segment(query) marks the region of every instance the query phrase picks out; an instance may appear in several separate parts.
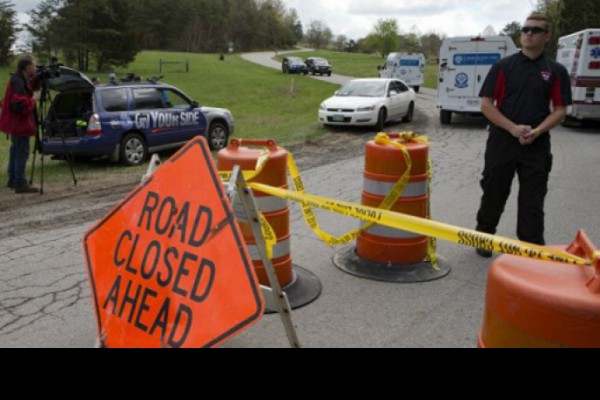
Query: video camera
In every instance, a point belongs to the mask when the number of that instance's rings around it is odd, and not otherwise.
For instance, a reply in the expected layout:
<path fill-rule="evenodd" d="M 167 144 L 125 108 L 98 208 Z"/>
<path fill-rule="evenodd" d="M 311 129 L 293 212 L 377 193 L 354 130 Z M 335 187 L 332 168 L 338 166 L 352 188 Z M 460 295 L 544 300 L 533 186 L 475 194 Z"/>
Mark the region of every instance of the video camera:
<path fill-rule="evenodd" d="M 60 77 L 61 73 L 60 72 L 60 68 L 64 64 L 59 63 L 57 57 L 52 57 L 49 66 L 43 65 L 37 65 L 37 76 L 43 80 L 48 80 Z"/>

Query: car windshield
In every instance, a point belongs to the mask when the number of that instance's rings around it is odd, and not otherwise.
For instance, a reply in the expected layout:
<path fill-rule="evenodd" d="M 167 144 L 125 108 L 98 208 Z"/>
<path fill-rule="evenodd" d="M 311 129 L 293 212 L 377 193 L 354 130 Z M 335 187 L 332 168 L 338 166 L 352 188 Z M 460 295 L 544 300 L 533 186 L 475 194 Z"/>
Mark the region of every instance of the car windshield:
<path fill-rule="evenodd" d="M 314 62 L 315 65 L 320 66 L 325 66 L 329 65 L 327 61 L 323 59 L 315 59 Z"/>
<path fill-rule="evenodd" d="M 338 92 L 337 97 L 385 97 L 385 93 L 386 83 L 385 81 L 377 82 L 379 81 L 370 81 L 366 82 L 351 82 L 345 86 Z"/>
<path fill-rule="evenodd" d="M 303 64 L 303 60 L 299 58 L 289 58 L 289 62 L 292 64 Z"/>

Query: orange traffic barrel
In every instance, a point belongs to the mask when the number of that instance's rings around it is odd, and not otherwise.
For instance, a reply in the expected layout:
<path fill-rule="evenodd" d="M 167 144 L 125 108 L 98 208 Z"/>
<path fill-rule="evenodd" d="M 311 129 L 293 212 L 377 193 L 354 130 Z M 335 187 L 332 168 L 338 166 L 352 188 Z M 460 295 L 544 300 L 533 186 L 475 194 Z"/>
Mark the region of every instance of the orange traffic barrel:
<path fill-rule="evenodd" d="M 366 261 L 396 265 L 409 265 L 423 262 L 428 256 L 429 238 L 408 232 L 393 229 L 378 225 L 374 225 L 358 238 L 356 251 L 358 256 Z M 362 196 L 362 204 L 371 207 L 379 207 L 394 186 L 407 171 L 408 166 L 401 150 L 395 147 L 380 145 L 373 141 L 369 141 L 366 146 L 366 162 L 364 176 L 364 190 Z M 402 213 L 423 218 L 428 218 L 429 197 L 428 192 L 428 179 L 429 145 L 425 143 L 407 142 L 405 146 L 412 161 L 412 168 L 410 172 L 410 181 L 403 194 L 402 198 L 398 199 L 391 211 Z"/>
<path fill-rule="evenodd" d="M 502 256 L 493 263 L 489 275 L 485 316 L 482 330 L 479 336 L 479 348 L 600 348 L 600 263 L 597 259 L 594 267 L 573 266 L 511 256 Z M 575 242 L 567 248 L 568 252 L 583 258 L 592 258 L 598 251 L 584 232 L 580 232 Z"/>
<path fill-rule="evenodd" d="M 259 210 L 272 227 L 278 242 L 273 249 L 272 264 L 281 285 L 288 296 L 292 307 L 296 308 L 314 301 L 320 295 L 321 289 L 320 281 L 310 272 L 293 264 L 291 249 L 290 208 L 287 200 L 254 191 L 253 192 Z M 218 153 L 218 165 L 220 171 L 229 172 L 237 165 L 244 171 L 255 171 L 258 161 L 266 149 L 269 153 L 268 160 L 260 173 L 248 183 L 259 183 L 283 189 L 288 189 L 288 180 L 287 167 L 288 153 L 285 149 L 281 148 L 272 140 L 239 140 L 233 139 L 228 147 Z M 253 233 L 245 215 L 238 196 L 234 204 L 234 211 L 259 279 L 261 285 L 270 286 L 267 274 L 259 253 Z M 246 146 L 260 147 L 251 148 Z"/>
<path fill-rule="evenodd" d="M 359 235 L 355 248 L 344 249 L 334 260 L 335 264 L 343 264 L 346 271 L 362 277 L 379 280 L 397 282 L 421 282 L 437 279 L 447 275 L 451 270 L 446 266 L 437 270 L 428 261 L 430 238 L 380 225 L 374 225 Z M 392 207 L 391 211 L 429 219 L 430 200 L 429 195 L 429 144 L 425 141 L 417 141 L 397 135 L 388 135 L 404 145 L 412 163 L 412 167 L 407 163 L 404 152 L 396 146 L 386 145 L 373 141 L 367 143 L 366 150 L 362 204 L 371 207 L 379 207 L 400 179 L 408 172 L 410 175 L 409 182 L 402 195 Z"/>

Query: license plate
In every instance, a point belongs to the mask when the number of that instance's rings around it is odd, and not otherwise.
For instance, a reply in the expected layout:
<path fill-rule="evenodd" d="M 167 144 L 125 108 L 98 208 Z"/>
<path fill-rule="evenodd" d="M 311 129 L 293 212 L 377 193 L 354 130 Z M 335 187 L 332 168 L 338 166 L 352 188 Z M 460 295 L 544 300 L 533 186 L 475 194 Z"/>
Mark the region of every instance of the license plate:
<path fill-rule="evenodd" d="M 333 122 L 343 122 L 345 121 L 345 117 L 342 115 L 334 115 L 332 118 Z"/>

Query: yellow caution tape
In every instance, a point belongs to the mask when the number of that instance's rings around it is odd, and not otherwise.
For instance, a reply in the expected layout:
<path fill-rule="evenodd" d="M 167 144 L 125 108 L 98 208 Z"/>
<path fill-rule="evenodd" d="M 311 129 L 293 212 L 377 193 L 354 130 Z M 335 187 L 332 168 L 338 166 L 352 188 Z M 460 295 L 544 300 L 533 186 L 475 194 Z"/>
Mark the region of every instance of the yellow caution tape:
<path fill-rule="evenodd" d="M 249 183 L 249 187 L 260 192 L 299 203 L 306 222 L 320 239 L 330 246 L 343 245 L 356 240 L 363 231 L 377 224 L 430 237 L 429 250 L 429 261 L 437 269 L 437 239 L 475 248 L 540 260 L 582 266 L 588 266 L 600 261 L 600 252 L 595 253 L 593 262 L 580 258 L 568 253 L 545 247 L 522 242 L 512 239 L 500 237 L 437 222 L 431 220 L 431 211 L 428 209 L 428 220 L 389 211 L 402 195 L 409 181 L 412 161 L 403 143 L 409 142 L 428 143 L 428 138 L 410 133 L 400 134 L 398 141 L 394 141 L 386 134 L 378 134 L 375 141 L 381 145 L 389 145 L 402 149 L 408 166 L 406 174 L 398 181 L 379 209 L 307 194 L 299 169 L 291 153 L 288 153 L 288 167 L 295 192 L 256 183 Z M 368 223 L 363 228 L 338 237 L 329 234 L 321 229 L 312 208 L 317 208 L 362 220 Z M 272 258 L 273 247 L 276 243 L 276 234 L 265 218 L 261 213 L 261 228 L 266 241 L 269 258 Z M 270 154 L 267 149 L 259 158 L 255 171 L 244 171 L 245 180 L 252 180 L 261 173 L 269 159 Z M 220 176 L 225 180 L 232 178 L 230 172 L 221 172 Z M 431 181 L 431 163 L 429 169 L 429 186 Z M 428 187 L 428 194 L 432 193 Z"/>
<path fill-rule="evenodd" d="M 271 260 L 273 259 L 273 249 L 277 242 L 277 238 L 275 233 L 272 227 L 262 213 L 260 213 L 261 223 L 261 228 L 264 240 L 265 240 L 267 253 L 267 257 Z"/>
<path fill-rule="evenodd" d="M 402 196 L 409 182 L 412 169 L 412 161 L 406 146 L 391 140 L 387 134 L 382 133 L 377 136 L 376 140 L 378 144 L 394 146 L 402 151 L 407 167 L 406 171 L 383 201 L 379 208 L 385 210 L 390 210 Z M 320 239 L 330 246 L 344 245 L 356 240 L 361 234 L 371 228 L 375 224 L 367 220 L 367 224 L 360 229 L 352 231 L 337 237 L 323 231 L 320 227 L 312 207 L 308 205 L 302 205 L 302 212 L 306 223 L 315 233 Z M 288 153 L 288 168 L 294 189 L 298 193 L 305 194 L 306 190 L 298 167 L 291 153 Z"/>
<path fill-rule="evenodd" d="M 268 149 L 265 149 L 257 161 L 257 163 L 254 171 L 241 171 L 246 181 L 250 181 L 254 179 L 261 174 L 268 161 L 269 161 L 270 153 Z M 232 171 L 220 171 L 219 174 L 220 178 L 225 182 L 230 182 L 232 175 Z"/>
<path fill-rule="evenodd" d="M 260 192 L 299 203 L 304 207 L 316 207 L 327 211 L 373 223 L 426 236 L 430 236 L 460 245 L 512 255 L 552 262 L 582 266 L 592 266 L 592 261 L 577 257 L 568 253 L 536 245 L 525 243 L 515 240 L 482 233 L 412 216 L 360 205 L 276 188 L 261 184 L 253 183 L 249 185 L 252 189 Z"/>
<path fill-rule="evenodd" d="M 262 235 L 265 240 L 268 259 L 273 259 L 273 249 L 277 242 L 277 238 L 274 230 L 262 213 L 260 213 Z M 257 161 L 256 167 L 254 171 L 241 171 L 246 181 L 254 179 L 261 174 L 270 157 L 270 153 L 266 148 Z M 229 182 L 232 177 L 232 172 L 219 172 L 220 178 L 225 182 Z"/>
<path fill-rule="evenodd" d="M 386 145 L 395 147 L 403 151 L 405 159 L 408 159 L 407 164 L 409 167 L 408 171 L 410 172 L 412 168 L 412 161 L 405 146 L 401 143 L 417 142 L 416 143 L 428 144 L 429 140 L 427 136 L 418 136 L 412 132 L 398 133 L 399 138 L 398 141 L 392 141 L 388 134 L 384 133 L 378 134 L 375 140 L 376 143 L 380 145 Z M 430 237 L 428 245 L 428 259 L 425 261 L 429 261 L 435 270 L 439 270 L 437 254 L 437 239 Z M 431 190 L 432 168 L 430 160 L 428 163 L 428 172 L 427 191 L 429 200 L 427 203 L 427 219 L 432 220 L 431 209 Z M 392 205 L 388 208 L 381 206 L 381 209 L 390 211 Z M 403 195 L 401 194 L 393 200 L 393 204 Z"/>
<path fill-rule="evenodd" d="M 412 169 L 412 160 L 407 148 L 404 144 L 409 142 L 428 143 L 428 137 L 416 135 L 412 132 L 398 133 L 399 137 L 397 141 L 392 140 L 386 133 L 379 133 L 374 140 L 378 145 L 395 147 L 402 152 L 407 167 L 405 172 L 383 201 L 379 208 L 383 210 L 390 210 L 402 196 L 409 182 Z M 362 233 L 368 230 L 375 224 L 369 221 L 361 228 L 336 237 L 322 230 L 312 207 L 303 205 L 302 210 L 304 219 L 307 224 L 323 242 L 330 246 L 344 245 L 356 240 Z M 307 193 L 299 170 L 292 154 L 288 152 L 288 169 L 295 191 L 302 194 Z M 261 173 L 269 159 L 270 153 L 266 148 L 258 161 L 255 171 L 243 171 L 244 176 L 247 181 L 252 180 Z M 437 246 L 435 238 L 431 238 L 429 243 L 428 258 L 434 269 L 438 269 L 437 256 Z M 263 236 L 268 237 L 275 236 L 271 227 L 261 213 Z M 219 172 L 222 180 L 231 180 L 231 172 Z M 276 237 L 274 242 L 267 240 L 267 250 L 272 254 L 272 247 L 276 242 Z M 429 171 L 429 180 L 431 177 L 431 171 Z"/>

